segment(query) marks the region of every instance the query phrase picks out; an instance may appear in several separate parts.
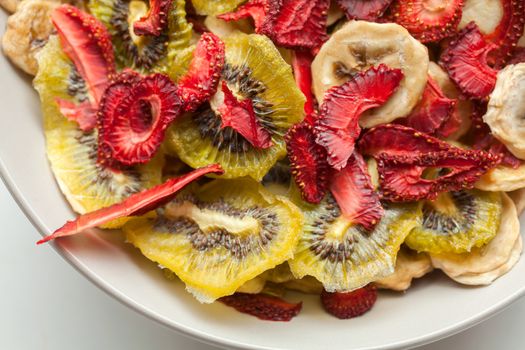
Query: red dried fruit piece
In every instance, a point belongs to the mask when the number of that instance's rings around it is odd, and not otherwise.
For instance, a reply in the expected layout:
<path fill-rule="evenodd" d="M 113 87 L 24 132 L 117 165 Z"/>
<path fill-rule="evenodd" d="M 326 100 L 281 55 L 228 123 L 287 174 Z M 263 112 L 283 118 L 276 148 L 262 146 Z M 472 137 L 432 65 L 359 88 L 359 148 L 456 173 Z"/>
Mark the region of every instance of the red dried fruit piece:
<path fill-rule="evenodd" d="M 494 44 L 497 49 L 491 52 L 488 57 L 489 64 L 498 68 L 502 68 L 512 55 L 513 52 L 519 40 L 523 33 L 525 22 L 525 5 L 523 0 L 499 0 L 503 9 L 503 16 L 500 22 L 493 32 L 484 36 L 487 41 Z"/>
<path fill-rule="evenodd" d="M 328 156 L 328 163 L 334 168 L 339 170 L 345 167 L 354 150 L 355 142 L 361 131 L 358 120 L 362 113 L 372 108 L 377 107 L 385 103 L 396 90 L 403 77 L 402 71 L 398 69 L 390 69 L 384 64 L 377 66 L 355 75 L 347 82 L 340 86 L 334 87 L 327 91 L 321 109 L 320 114 L 315 126 L 316 134 L 316 142 L 327 150 Z"/>
<path fill-rule="evenodd" d="M 488 65 L 487 60 L 487 56 L 495 47 L 495 45 L 487 42 L 475 23 L 471 22 L 467 27 L 465 27 L 443 52 L 440 59 L 440 63 L 448 73 L 451 78 L 465 96 L 476 99 L 482 99 L 486 97 L 491 93 L 495 86 L 497 76 L 497 72 Z"/>
<path fill-rule="evenodd" d="M 105 26 L 94 17 L 71 5 L 65 4 L 55 9 L 51 16 L 53 23 L 57 30 L 64 51 L 73 62 L 79 73 L 86 83 L 89 91 L 94 101 L 97 106 L 111 77 L 115 72 L 115 60 L 111 41 L 111 37 Z"/>
<path fill-rule="evenodd" d="M 441 130 L 445 129 L 445 137 L 451 134 L 457 130 L 447 124 L 454 112 L 456 101 L 448 98 L 444 95 L 437 83 L 429 76 L 428 81 L 421 100 L 408 117 L 404 118 L 400 123 L 407 126 L 425 133 L 432 134 L 438 133 L 442 135 Z M 455 127 L 460 127 L 457 123 Z"/>
<path fill-rule="evenodd" d="M 56 98 L 56 101 L 59 107 L 61 114 L 65 116 L 68 119 L 77 123 L 80 129 L 85 132 L 89 132 L 95 128 L 97 124 L 97 109 L 90 102 L 86 101 L 79 104 L 78 105 L 71 101 L 62 99 L 60 98 Z"/>
<path fill-rule="evenodd" d="M 395 0 L 389 8 L 389 18 L 406 28 L 414 37 L 424 43 L 435 42 L 452 36 L 457 33 L 457 28 L 461 19 L 462 15 L 463 0 Z"/>
<path fill-rule="evenodd" d="M 306 115 L 306 119 L 309 123 L 313 123 L 313 117 L 316 112 L 315 105 L 315 100 L 312 91 L 312 78 L 311 65 L 314 57 L 310 52 L 301 50 L 302 51 L 294 51 L 292 63 L 295 80 L 299 88 L 306 98 L 304 109 Z"/>
<path fill-rule="evenodd" d="M 177 86 L 166 76 L 162 74 L 155 74 L 141 78 L 137 83 L 133 78 L 113 84 L 109 86 L 99 109 L 99 142 L 98 159 L 101 164 L 111 165 L 112 161 L 125 165 L 131 165 L 148 162 L 155 154 L 164 138 L 166 128 L 180 113 L 182 104 L 178 95 Z"/>
<path fill-rule="evenodd" d="M 254 111 L 252 102 L 250 99 L 238 100 L 237 98 L 229 88 L 226 82 L 222 81 L 222 92 L 224 96 L 223 104 L 218 107 L 218 111 L 222 122 L 221 128 L 230 127 L 241 135 L 253 146 L 260 149 L 266 149 L 272 146 L 271 133 L 260 124 Z"/>
<path fill-rule="evenodd" d="M 336 0 L 337 3 L 344 12 L 348 19 L 354 19 L 361 20 L 374 21 L 383 15 L 392 2 L 394 0 Z"/>
<path fill-rule="evenodd" d="M 347 293 L 337 292 L 332 293 L 324 291 L 321 294 L 321 301 L 323 306 L 327 312 L 340 319 L 348 319 L 360 316 L 369 311 L 375 303 L 377 299 L 377 289 L 372 285 L 368 285 L 364 287 Z"/>
<path fill-rule="evenodd" d="M 211 32 L 206 32 L 200 37 L 187 73 L 178 81 L 179 94 L 184 103 L 184 111 L 194 111 L 204 102 L 208 100 L 217 90 L 219 79 L 225 60 L 225 45 L 221 39 Z"/>
<path fill-rule="evenodd" d="M 372 230 L 382 217 L 384 213 L 378 194 L 373 187 L 366 163 L 363 158 L 358 152 L 354 152 L 347 165 L 344 169 L 334 173 L 330 182 L 330 190 L 337 202 L 343 215 L 349 220 L 362 226 L 368 230 Z"/>
<path fill-rule="evenodd" d="M 323 42 L 327 40 L 326 25 L 328 9 L 330 4 L 330 0 L 251 0 L 246 3 L 233 12 L 219 15 L 218 18 L 229 21 L 252 17 L 254 21 L 256 33 L 266 35 L 274 42 L 278 45 L 294 49 L 315 49 L 321 46 Z"/>
<path fill-rule="evenodd" d="M 512 56 L 508 63 L 510 65 L 516 64 L 523 63 L 525 62 L 525 47 L 516 47 Z"/>
<path fill-rule="evenodd" d="M 290 161 L 291 172 L 304 200 L 311 203 L 319 203 L 324 197 L 327 191 L 330 169 L 329 165 L 326 161 L 327 156 L 324 148 L 318 145 L 315 141 L 314 129 L 311 125 L 304 121 L 295 125 L 289 130 L 285 136 L 285 140 L 287 144 L 288 157 Z"/>
<path fill-rule="evenodd" d="M 436 199 L 439 193 L 473 188 L 475 184 L 483 174 L 500 163 L 502 157 L 482 151 L 465 150 L 453 147 L 448 150 L 415 155 L 410 154 L 391 156 L 383 154 L 376 157 L 383 199 L 395 202 L 404 202 L 425 199 L 432 200 Z M 438 173 L 438 177 L 434 179 L 424 179 L 424 171 L 431 168 L 447 170 L 443 173 Z"/>
<path fill-rule="evenodd" d="M 52 240 L 59 237 L 74 235 L 88 229 L 99 226 L 116 219 L 129 216 L 136 216 L 141 215 L 158 207 L 170 201 L 180 189 L 197 179 L 207 174 L 212 173 L 222 174 L 222 169 L 220 165 L 215 164 L 202 168 L 198 169 L 177 178 L 173 178 L 168 180 L 162 184 L 138 193 L 133 194 L 122 202 L 80 216 L 75 220 L 69 221 L 63 226 L 51 234 L 38 241 L 37 244 L 41 244 Z"/>
<path fill-rule="evenodd" d="M 227 21 L 235 21 L 247 18 L 252 18 L 254 22 L 256 32 L 260 31 L 266 21 L 271 21 L 281 6 L 281 0 L 250 0 L 240 6 L 233 12 L 223 14 L 216 16 L 220 19 Z"/>
<path fill-rule="evenodd" d="M 219 300 L 226 305 L 234 308 L 240 312 L 251 315 L 263 320 L 274 321 L 289 321 L 294 317 L 298 315 L 302 308 L 302 302 L 296 304 L 294 303 L 290 303 L 280 298 L 263 294 L 256 294 L 236 293 L 232 295 L 220 298 Z"/>
<path fill-rule="evenodd" d="M 149 3 L 150 7 L 146 15 L 135 22 L 133 27 L 135 35 L 144 35 L 159 36 L 162 32 L 167 26 L 168 22 L 168 15 L 172 4 L 172 0 L 150 0 Z"/>

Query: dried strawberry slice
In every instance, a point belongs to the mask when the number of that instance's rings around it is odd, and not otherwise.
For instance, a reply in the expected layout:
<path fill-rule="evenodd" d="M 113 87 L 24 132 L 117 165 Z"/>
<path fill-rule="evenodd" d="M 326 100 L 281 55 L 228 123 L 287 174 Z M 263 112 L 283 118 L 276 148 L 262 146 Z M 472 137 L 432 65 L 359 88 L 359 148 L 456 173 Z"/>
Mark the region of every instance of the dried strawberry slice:
<path fill-rule="evenodd" d="M 234 308 L 240 312 L 251 315 L 263 320 L 274 321 L 289 321 L 294 317 L 298 315 L 302 308 L 302 302 L 296 304 L 294 303 L 290 303 L 280 298 L 273 296 L 262 294 L 256 294 L 236 293 L 232 295 L 223 297 L 218 300 L 226 305 Z"/>
<path fill-rule="evenodd" d="M 348 319 L 360 316 L 369 311 L 375 303 L 377 299 L 377 289 L 372 285 L 368 285 L 364 287 L 347 293 L 337 292 L 332 293 L 323 291 L 321 295 L 321 301 L 323 306 L 327 312 L 340 319 Z"/>
<path fill-rule="evenodd" d="M 61 114 L 65 116 L 68 119 L 77 123 L 79 127 L 82 131 L 87 132 L 92 131 L 96 127 L 97 123 L 97 109 L 90 102 L 86 101 L 79 104 L 78 105 L 71 101 L 62 99 L 60 98 L 56 98 L 56 101 L 59 107 Z"/>
<path fill-rule="evenodd" d="M 226 21 L 235 21 L 247 18 L 252 18 L 254 22 L 256 32 L 260 31 L 266 21 L 271 21 L 281 6 L 281 0 L 250 0 L 239 7 L 233 12 L 223 14 L 216 16 L 219 18 Z"/>
<path fill-rule="evenodd" d="M 110 161 L 115 161 L 124 165 L 131 165 L 148 162 L 156 152 L 163 140 L 166 128 L 180 113 L 182 104 L 178 95 L 177 86 L 166 76 L 162 74 L 154 74 L 140 79 L 137 83 L 120 83 L 109 85 L 99 111 L 99 143 L 98 158 L 100 163 L 106 164 Z"/>
<path fill-rule="evenodd" d="M 254 148 L 265 149 L 272 146 L 271 133 L 260 124 L 254 111 L 252 102 L 250 99 L 238 100 L 237 98 L 229 88 L 226 82 L 222 81 L 222 91 L 224 98 L 223 104 L 218 107 L 218 111 L 222 122 L 221 128 L 230 127 L 244 137 Z"/>
<path fill-rule="evenodd" d="M 464 28 L 445 50 L 440 59 L 440 63 L 447 71 L 450 77 L 455 83 L 463 94 L 469 98 L 482 99 L 488 96 L 494 88 L 497 76 L 497 72 L 488 65 L 487 60 L 487 56 L 495 47 L 495 45 L 487 42 L 475 23 L 471 22 L 468 26 Z"/>
<path fill-rule="evenodd" d="M 74 235 L 88 229 L 99 226 L 116 219 L 128 216 L 134 216 L 141 215 L 162 205 L 170 201 L 179 190 L 193 181 L 207 174 L 212 173 L 222 174 L 222 168 L 217 163 L 203 168 L 198 169 L 180 177 L 167 180 L 165 183 L 144 191 L 132 195 L 122 202 L 80 216 L 75 220 L 69 221 L 63 226 L 51 234 L 38 241 L 37 244 L 41 244 L 52 240 L 59 237 Z"/>
<path fill-rule="evenodd" d="M 456 34 L 458 26 L 462 16 L 463 0 L 445 0 L 441 1 L 431 0 L 395 0 L 389 9 L 389 17 L 399 24 L 403 26 L 417 39 L 424 43 L 432 42 L 436 42 Z"/>
<path fill-rule="evenodd" d="M 111 76 L 115 73 L 115 60 L 111 41 L 111 37 L 105 26 L 94 17 L 71 5 L 65 4 L 55 9 L 51 16 L 53 23 L 57 30 L 64 51 L 73 62 L 79 73 L 86 83 L 95 105 L 98 105 Z"/>
<path fill-rule="evenodd" d="M 338 4 L 345 14 L 348 19 L 354 19 L 361 20 L 374 21 L 381 17 L 390 5 L 393 0 L 336 0 Z"/>
<path fill-rule="evenodd" d="M 315 100 L 312 91 L 312 78 L 311 65 L 314 57 L 310 52 L 302 50 L 294 52 L 292 63 L 295 80 L 299 88 L 306 98 L 304 109 L 307 121 L 313 123 L 313 116 L 316 112 L 315 105 Z"/>
<path fill-rule="evenodd" d="M 378 193 L 374 190 L 368 170 L 367 165 L 363 158 L 358 152 L 354 152 L 345 168 L 333 174 L 330 184 L 330 190 L 337 202 L 343 215 L 349 220 L 362 226 L 367 230 L 372 230 L 382 217 L 384 213 L 383 207 L 380 202 Z"/>
<path fill-rule="evenodd" d="M 278 45 L 289 48 L 296 49 L 317 49 L 329 38 L 326 31 L 327 23 L 327 16 L 330 5 L 330 0 L 282 0 L 282 5 L 279 11 L 271 21 L 265 21 L 260 31 L 261 34 L 265 34 L 269 37 Z"/>
<path fill-rule="evenodd" d="M 514 52 L 511 58 L 508 63 L 509 65 L 523 63 L 525 62 L 525 48 L 523 47 L 517 47 L 514 51 Z"/>
<path fill-rule="evenodd" d="M 362 113 L 372 108 L 377 107 L 385 103 L 396 90 L 403 77 L 402 71 L 398 69 L 390 69 L 382 64 L 377 67 L 373 67 L 356 75 L 343 85 L 331 88 L 326 94 L 321 109 L 320 114 L 315 126 L 317 136 L 315 141 L 328 151 L 328 163 L 334 168 L 339 170 L 345 167 L 354 150 L 355 142 L 361 131 L 358 120 Z"/>
<path fill-rule="evenodd" d="M 525 5 L 523 0 L 499 0 L 503 9 L 503 16 L 500 22 L 493 32 L 484 36 L 487 41 L 494 44 L 497 48 L 489 54 L 488 59 L 489 64 L 498 68 L 502 68 L 511 56 L 519 40 L 523 33 L 525 22 Z"/>
<path fill-rule="evenodd" d="M 428 81 L 420 102 L 414 109 L 409 116 L 400 121 L 400 123 L 425 133 L 432 134 L 438 133 L 443 136 L 448 136 L 457 130 L 458 124 L 455 125 L 456 129 L 447 124 L 453 115 L 456 103 L 456 100 L 448 99 L 443 93 L 435 81 L 429 76 Z M 444 130 L 445 135 L 439 130 Z"/>
<path fill-rule="evenodd" d="M 172 4 L 172 0 L 149 0 L 150 7 L 147 14 L 134 23 L 134 33 L 137 35 L 144 35 L 159 36 L 166 27 L 168 23 L 168 15 Z"/>
<path fill-rule="evenodd" d="M 204 102 L 208 100 L 216 91 L 225 59 L 225 47 L 223 41 L 213 33 L 207 32 L 202 35 L 197 44 L 192 61 L 190 62 L 189 71 L 178 81 L 179 89 L 179 94 L 184 103 L 184 111 L 194 111 Z"/>
<path fill-rule="evenodd" d="M 218 17 L 224 20 L 229 21 L 252 17 L 254 21 L 256 33 L 266 35 L 270 38 L 278 45 L 285 47 L 296 49 L 315 49 L 321 46 L 323 42 L 327 40 L 326 26 L 328 9 L 330 4 L 330 0 L 251 0 L 239 7 L 235 12 L 219 15 Z"/>
<path fill-rule="evenodd" d="M 319 203 L 324 197 L 328 189 L 328 181 L 330 172 L 330 168 L 326 160 L 327 156 L 325 149 L 315 142 L 314 128 L 307 122 L 303 122 L 292 126 L 284 138 L 287 144 L 288 157 L 291 164 L 291 172 L 304 200 L 311 203 Z"/>

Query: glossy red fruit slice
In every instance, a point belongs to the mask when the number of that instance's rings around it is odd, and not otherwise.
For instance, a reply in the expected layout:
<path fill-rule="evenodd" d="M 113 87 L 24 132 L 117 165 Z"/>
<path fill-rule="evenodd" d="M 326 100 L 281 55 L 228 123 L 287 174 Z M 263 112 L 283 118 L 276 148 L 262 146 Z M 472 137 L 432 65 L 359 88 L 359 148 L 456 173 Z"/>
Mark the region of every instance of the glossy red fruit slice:
<path fill-rule="evenodd" d="M 316 142 L 327 150 L 328 156 L 328 163 L 334 168 L 339 170 L 345 167 L 354 150 L 355 142 L 361 131 L 358 120 L 362 113 L 372 108 L 377 107 L 385 103 L 396 90 L 403 77 L 402 71 L 398 69 L 390 69 L 382 64 L 377 67 L 373 67 L 357 74 L 344 84 L 338 87 L 334 87 L 327 91 L 321 109 L 320 114 L 315 126 L 316 134 Z"/>
<path fill-rule="evenodd" d="M 488 57 L 489 64 L 498 68 L 502 68 L 511 57 L 518 42 L 523 33 L 525 22 L 525 4 L 523 0 L 499 0 L 503 9 L 503 17 L 498 25 L 492 33 L 485 35 L 485 39 L 489 42 L 494 44 L 497 49 L 491 52 Z"/>
<path fill-rule="evenodd" d="M 218 15 L 217 17 L 226 21 L 235 21 L 247 18 L 252 18 L 254 22 L 256 32 L 260 31 L 266 21 L 272 21 L 274 16 L 281 6 L 281 0 L 250 0 L 240 6 L 233 12 Z"/>
<path fill-rule="evenodd" d="M 203 103 L 209 100 L 212 95 L 217 91 L 218 84 L 225 59 L 225 47 L 223 41 L 213 33 L 207 32 L 202 35 L 197 44 L 192 61 L 190 62 L 189 71 L 178 81 L 179 89 L 179 94 L 184 103 L 184 111 L 194 111 Z"/>
<path fill-rule="evenodd" d="M 393 0 L 336 0 L 337 4 L 339 5 L 346 15 L 347 19 L 354 19 L 361 20 L 374 21 L 381 17 L 390 5 Z"/>
<path fill-rule="evenodd" d="M 440 63 L 463 94 L 469 98 L 482 99 L 488 96 L 494 88 L 497 76 L 497 72 L 488 65 L 487 60 L 487 56 L 495 47 L 495 45 L 487 42 L 475 23 L 471 22 L 467 27 L 463 29 L 444 51 L 441 56 Z"/>
<path fill-rule="evenodd" d="M 459 126 L 456 122 L 455 128 L 447 124 L 454 113 L 456 101 L 448 98 L 444 95 L 437 83 L 429 76 L 428 81 L 420 102 L 414 109 L 409 116 L 400 121 L 400 123 L 407 126 L 425 133 L 432 134 L 439 134 L 446 137 L 456 131 Z M 442 130 L 444 130 L 444 136 Z"/>
<path fill-rule="evenodd" d="M 463 0 L 395 0 L 389 8 L 389 18 L 403 26 L 417 39 L 424 43 L 437 42 L 445 38 L 451 37 L 457 33 L 457 28 L 462 16 Z"/>
<path fill-rule="evenodd" d="M 65 116 L 68 119 L 77 123 L 79 127 L 82 131 L 87 132 L 92 131 L 96 127 L 97 123 L 97 109 L 90 102 L 86 101 L 79 104 L 78 105 L 71 101 L 58 98 L 57 97 L 56 101 L 59 107 L 61 114 Z"/>
<path fill-rule="evenodd" d="M 360 316 L 369 311 L 375 303 L 377 299 L 377 289 L 372 285 L 368 285 L 364 287 L 351 292 L 346 293 L 336 292 L 332 293 L 323 291 L 321 295 L 321 301 L 323 306 L 327 312 L 340 319 L 348 319 Z"/>
<path fill-rule="evenodd" d="M 134 33 L 137 35 L 144 35 L 159 36 L 162 32 L 168 25 L 168 15 L 172 4 L 172 0 L 149 0 L 149 9 L 146 15 L 134 23 Z"/>
<path fill-rule="evenodd" d="M 261 34 L 265 34 L 273 40 L 277 45 L 294 49 L 317 49 L 329 38 L 326 31 L 327 23 L 327 15 L 330 4 L 330 0 L 282 0 L 282 5 L 279 12 L 278 11 L 272 21 L 266 21 L 261 28 Z"/>
<path fill-rule="evenodd" d="M 316 113 L 315 104 L 315 100 L 312 91 L 312 77 L 311 66 L 314 56 L 308 51 L 300 50 L 302 51 L 295 51 L 293 55 L 292 65 L 294 74 L 295 80 L 299 88 L 306 98 L 306 102 L 304 108 L 306 119 L 309 123 L 313 123 L 314 119 L 313 115 Z"/>
<path fill-rule="evenodd" d="M 148 162 L 155 154 L 163 140 L 166 128 L 180 113 L 182 104 L 178 95 L 177 86 L 166 76 L 162 74 L 155 74 L 141 78 L 136 84 L 130 78 L 131 83 L 120 82 L 109 86 L 99 109 L 99 143 L 98 158 L 100 163 L 105 164 L 112 161 L 125 165 L 132 165 Z"/>
<path fill-rule="evenodd" d="M 319 203 L 324 197 L 328 189 L 328 185 L 330 168 L 326 160 L 327 156 L 325 149 L 315 142 L 314 128 L 308 123 L 304 121 L 295 125 L 289 130 L 285 137 L 287 145 L 288 156 L 290 163 L 291 173 L 297 186 L 301 192 L 302 198 L 306 201 L 312 203 Z"/>
<path fill-rule="evenodd" d="M 254 111 L 252 102 L 250 99 L 238 100 L 237 98 L 229 88 L 226 82 L 222 81 L 222 92 L 224 96 L 223 104 L 219 106 L 218 110 L 222 123 L 221 128 L 231 127 L 246 139 L 254 148 L 265 149 L 272 146 L 271 134 L 260 124 Z"/>
<path fill-rule="evenodd" d="M 37 242 L 38 245 L 52 240 L 59 237 L 74 235 L 91 228 L 99 226 L 116 219 L 129 216 L 136 216 L 141 215 L 158 207 L 170 201 L 180 189 L 197 179 L 207 174 L 212 173 L 222 174 L 222 168 L 217 164 L 195 170 L 181 177 L 169 179 L 165 183 L 132 195 L 122 202 L 79 216 L 76 220 L 70 221 L 56 231 Z"/>
<path fill-rule="evenodd" d="M 337 202 L 343 215 L 349 220 L 362 226 L 367 230 L 372 230 L 382 217 L 384 213 L 378 194 L 373 187 L 366 163 L 363 158 L 358 152 L 354 152 L 345 168 L 333 174 L 330 183 L 330 190 Z"/>
<path fill-rule="evenodd" d="M 115 73 L 115 62 L 111 40 L 111 37 L 105 26 L 94 17 L 71 5 L 65 4 L 55 9 L 51 16 L 53 23 L 57 30 L 64 51 L 73 62 L 79 73 L 85 81 L 91 96 L 95 105 L 98 105 L 111 76 Z"/>
<path fill-rule="evenodd" d="M 290 303 L 280 298 L 263 294 L 256 294 L 236 293 L 232 295 L 220 298 L 219 300 L 226 305 L 235 308 L 237 311 L 254 316 L 260 319 L 270 321 L 289 321 L 294 317 L 298 315 L 302 308 L 302 303 Z"/>

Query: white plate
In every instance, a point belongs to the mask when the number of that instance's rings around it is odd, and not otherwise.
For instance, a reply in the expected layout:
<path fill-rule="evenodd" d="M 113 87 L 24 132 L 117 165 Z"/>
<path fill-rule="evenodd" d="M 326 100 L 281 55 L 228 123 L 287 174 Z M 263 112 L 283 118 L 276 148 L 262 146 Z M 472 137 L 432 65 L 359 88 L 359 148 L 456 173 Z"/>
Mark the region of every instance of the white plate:
<path fill-rule="evenodd" d="M 347 321 L 338 320 L 323 312 L 316 297 L 294 296 L 305 301 L 301 314 L 290 323 L 264 322 L 237 312 L 220 304 L 200 305 L 186 292 L 180 283 L 168 282 L 156 266 L 144 258 L 131 246 L 124 244 L 120 233 L 99 232 L 95 230 L 88 234 L 71 238 L 61 239 L 52 245 L 63 257 L 94 283 L 118 300 L 153 319 L 186 335 L 208 343 L 228 348 L 253 349 L 403 349 L 427 343 L 453 334 L 472 326 L 499 311 L 525 293 L 525 258 L 512 271 L 488 287 L 480 288 L 462 287 L 446 279 L 438 272 L 418 283 L 405 294 L 382 293 L 374 309 L 362 317 Z M 26 76 L 13 68 L 4 56 L 0 54 L 0 103 L 1 108 L 0 127 L 0 172 L 6 184 L 22 209 L 37 229 L 46 235 L 74 216 L 55 183 L 46 161 L 38 98 Z M 5 28 L 5 14 L 0 15 L 0 26 Z M 49 249 L 46 245 L 38 249 Z"/>

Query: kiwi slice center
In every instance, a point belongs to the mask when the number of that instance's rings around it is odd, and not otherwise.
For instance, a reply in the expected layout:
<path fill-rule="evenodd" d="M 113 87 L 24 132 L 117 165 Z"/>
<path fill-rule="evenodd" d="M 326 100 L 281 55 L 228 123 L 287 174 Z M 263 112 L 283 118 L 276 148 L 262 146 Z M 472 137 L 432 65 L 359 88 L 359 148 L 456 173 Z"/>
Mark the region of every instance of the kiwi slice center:
<path fill-rule="evenodd" d="M 454 192 L 440 194 L 436 200 L 431 202 L 427 201 L 423 207 L 423 226 L 427 229 L 434 231 L 438 234 L 444 235 L 457 234 L 463 231 L 469 230 L 476 220 L 476 214 L 478 210 L 474 196 L 464 191 Z"/>
<path fill-rule="evenodd" d="M 241 236 L 260 232 L 260 223 L 254 218 L 249 216 L 239 217 L 232 216 L 218 211 L 205 208 L 201 209 L 193 203 L 185 200 L 182 204 L 168 206 L 165 212 L 166 216 L 171 219 L 184 218 L 184 217 L 191 218 L 201 231 L 206 232 L 221 230 L 225 230 L 234 235 L 239 235 Z"/>
<path fill-rule="evenodd" d="M 140 36 L 136 35 L 133 29 L 134 23 L 146 15 L 148 11 L 148 7 L 145 2 L 138 0 L 132 0 L 129 4 L 129 12 L 127 20 L 128 21 L 129 33 L 131 37 L 132 42 L 140 49 L 142 49 L 144 44 L 144 36 Z"/>

